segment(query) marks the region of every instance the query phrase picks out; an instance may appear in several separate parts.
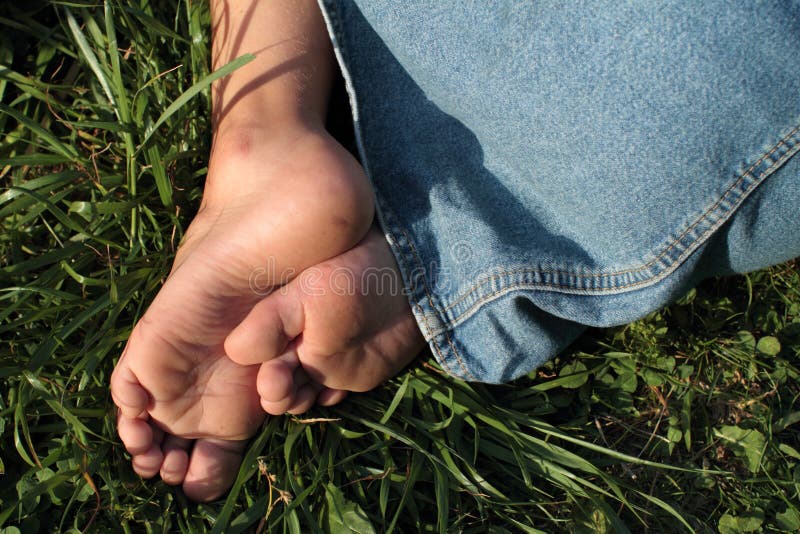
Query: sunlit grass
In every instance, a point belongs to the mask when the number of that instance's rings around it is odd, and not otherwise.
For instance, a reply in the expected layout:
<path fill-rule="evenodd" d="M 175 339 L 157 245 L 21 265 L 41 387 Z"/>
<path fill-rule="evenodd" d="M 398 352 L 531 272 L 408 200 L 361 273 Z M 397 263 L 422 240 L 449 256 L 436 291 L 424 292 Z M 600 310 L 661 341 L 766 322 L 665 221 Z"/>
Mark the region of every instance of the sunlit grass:
<path fill-rule="evenodd" d="M 582 531 L 790 531 L 800 528 L 800 464 L 798 358 L 800 351 L 800 274 L 796 262 L 742 277 L 707 282 L 668 309 L 626 327 L 588 333 L 555 362 L 513 385 L 491 387 L 452 381 L 428 359 L 369 394 L 355 395 L 333 409 L 316 409 L 301 418 L 271 418 L 249 448 L 235 486 L 226 500 L 207 505 L 190 504 L 179 490 L 135 476 L 115 435 L 108 376 L 128 334 L 167 274 L 176 247 L 199 202 L 210 142 L 208 28 L 206 2 L 7 3 L 0 17 L 0 432 L 0 525 L 25 531 L 290 531 Z"/>

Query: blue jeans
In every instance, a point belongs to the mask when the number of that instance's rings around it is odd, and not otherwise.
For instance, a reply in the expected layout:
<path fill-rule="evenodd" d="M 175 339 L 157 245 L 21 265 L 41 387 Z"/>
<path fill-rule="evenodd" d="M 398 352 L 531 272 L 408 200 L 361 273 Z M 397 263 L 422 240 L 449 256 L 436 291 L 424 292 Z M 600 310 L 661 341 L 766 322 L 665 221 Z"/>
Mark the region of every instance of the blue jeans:
<path fill-rule="evenodd" d="M 353 106 L 357 141 L 365 169 L 375 188 L 380 221 L 400 267 L 415 317 L 440 364 L 451 374 L 469 380 L 503 382 L 529 372 L 565 347 L 588 325 L 605 326 L 633 321 L 677 298 L 704 277 L 756 269 L 800 255 L 800 157 L 792 158 L 800 149 L 800 2 L 518 2 L 321 0 Z"/>

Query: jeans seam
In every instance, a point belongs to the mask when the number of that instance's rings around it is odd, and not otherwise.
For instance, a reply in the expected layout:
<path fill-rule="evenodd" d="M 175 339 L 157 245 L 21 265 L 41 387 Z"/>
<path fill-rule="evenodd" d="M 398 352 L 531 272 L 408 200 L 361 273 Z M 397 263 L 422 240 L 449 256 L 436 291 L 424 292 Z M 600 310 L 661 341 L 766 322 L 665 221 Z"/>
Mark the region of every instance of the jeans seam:
<path fill-rule="evenodd" d="M 447 363 L 446 358 L 441 349 L 436 339 L 437 336 L 433 336 L 429 339 L 433 345 L 435 355 L 447 373 L 455 376 L 455 374 Z M 428 332 L 431 332 L 432 330 L 428 321 L 427 314 L 425 314 L 423 309 L 417 303 L 413 303 L 413 305 L 424 322 Z"/>
<path fill-rule="evenodd" d="M 416 286 L 410 276 L 415 271 L 409 268 L 409 263 L 414 264 L 414 258 L 405 258 L 406 248 L 398 240 L 394 234 L 401 233 L 408 239 L 408 233 L 397 225 L 391 212 L 382 202 L 376 202 L 376 212 L 381 225 L 389 236 L 398 262 L 398 266 L 407 276 L 411 287 Z M 425 299 L 423 295 L 411 295 L 415 298 L 410 302 L 424 329 L 423 335 L 428 340 L 434 355 L 445 371 L 452 376 L 459 376 L 448 362 L 449 358 L 436 339 L 441 333 L 441 327 L 435 330 L 430 323 L 429 315 L 418 300 Z M 427 293 L 428 304 L 437 315 L 437 307 L 432 301 L 431 295 Z M 457 360 L 463 370 L 464 368 L 463 362 Z M 434 331 L 439 332 L 435 335 L 430 334 Z"/>
<path fill-rule="evenodd" d="M 434 355 L 448 374 L 454 375 L 440 346 L 435 337 L 428 334 L 434 330 L 429 321 L 428 315 L 419 303 L 415 301 L 411 303 L 420 318 L 424 323 L 427 336 L 431 342 Z M 376 210 L 379 214 L 379 218 L 383 224 L 385 231 L 391 233 L 392 241 L 398 248 L 398 265 L 403 272 L 409 273 L 413 272 L 408 267 L 402 248 L 395 237 L 393 232 L 402 231 L 393 223 L 389 223 L 384 216 L 382 210 Z"/>
<path fill-rule="evenodd" d="M 449 329 L 445 328 L 441 332 L 444 336 L 456 360 L 464 373 L 464 377 L 475 381 L 475 379 L 465 365 L 458 351 L 454 345 L 448 333 Z M 408 233 L 403 227 L 397 227 L 402 231 L 415 258 L 418 265 L 422 268 L 423 264 L 415 246 Z M 424 289 L 427 296 L 428 302 L 432 309 L 441 317 L 441 313 L 433 300 L 426 278 L 423 273 L 422 279 Z"/>
<path fill-rule="evenodd" d="M 734 202 L 734 206 L 727 210 L 731 215 L 739 205 L 761 182 L 800 150 L 800 138 L 790 145 L 788 141 L 800 132 L 800 125 L 785 136 L 775 145 L 739 176 L 737 180 L 723 192 L 714 204 L 706 210 L 664 250 L 653 260 L 641 267 L 612 273 L 580 274 L 559 270 L 535 268 L 522 268 L 502 271 L 486 276 L 462 294 L 459 298 L 439 311 L 446 315 L 485 285 L 502 278 L 515 275 L 535 275 L 550 274 L 558 276 L 567 276 L 577 279 L 588 279 L 607 278 L 646 271 L 667 254 L 681 245 L 681 241 L 702 223 L 712 218 L 722 204 L 726 202 Z M 572 294 L 592 295 L 617 293 L 654 284 L 662 280 L 677 268 L 708 236 L 719 228 L 729 217 L 721 218 L 700 234 L 689 244 L 683 246 L 683 251 L 663 268 L 646 278 L 625 283 L 603 287 L 583 288 L 559 282 L 553 282 L 522 280 L 508 285 L 484 296 L 464 310 L 450 317 L 444 324 L 451 324 L 462 321 L 464 315 L 470 313 L 474 308 L 495 297 L 517 289 L 534 289 Z M 756 176 L 752 174 L 754 170 L 783 146 L 788 147 L 787 151 Z M 737 193 L 738 199 L 731 201 L 726 199 L 749 178 L 754 182 Z"/>

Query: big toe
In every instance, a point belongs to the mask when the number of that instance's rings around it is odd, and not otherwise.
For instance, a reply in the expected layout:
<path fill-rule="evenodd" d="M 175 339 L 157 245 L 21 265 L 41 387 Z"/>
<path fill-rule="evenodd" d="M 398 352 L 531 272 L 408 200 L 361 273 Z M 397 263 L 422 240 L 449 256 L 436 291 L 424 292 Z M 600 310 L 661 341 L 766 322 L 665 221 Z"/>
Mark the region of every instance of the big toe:
<path fill-rule="evenodd" d="M 183 482 L 183 490 L 189 499 L 199 502 L 208 502 L 217 499 L 231 487 L 236 477 L 247 441 L 230 441 L 210 438 L 196 440 L 189 459 L 189 464 Z"/>
<path fill-rule="evenodd" d="M 262 299 L 226 338 L 224 344 L 225 351 L 229 358 L 240 365 L 253 365 L 271 360 L 286 352 L 294 339 L 303 331 L 304 313 L 299 293 L 295 284 L 291 283 Z"/>

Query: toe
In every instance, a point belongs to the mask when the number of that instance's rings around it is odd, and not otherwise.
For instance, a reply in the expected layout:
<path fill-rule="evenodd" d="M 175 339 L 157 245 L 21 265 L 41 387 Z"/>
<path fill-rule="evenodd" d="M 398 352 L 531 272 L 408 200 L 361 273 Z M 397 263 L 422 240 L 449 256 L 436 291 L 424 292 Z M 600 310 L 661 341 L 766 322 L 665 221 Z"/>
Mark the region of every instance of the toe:
<path fill-rule="evenodd" d="M 317 404 L 321 406 L 332 406 L 343 401 L 346 396 L 347 396 L 348 392 L 344 390 L 335 389 L 324 387 L 319 393 L 317 397 Z"/>
<path fill-rule="evenodd" d="M 300 368 L 299 360 L 295 351 L 291 350 L 278 357 L 264 363 L 260 366 L 257 378 L 257 390 L 262 400 L 268 402 L 278 402 L 294 395 L 297 385 L 295 375 Z"/>
<path fill-rule="evenodd" d="M 141 454 L 132 455 L 132 465 L 135 472 L 143 478 L 152 478 L 158 473 L 162 465 L 164 457 L 160 445 L 154 443 L 148 450 Z"/>
<path fill-rule="evenodd" d="M 190 456 L 188 467 L 183 484 L 183 489 L 188 498 L 198 502 L 208 502 L 216 499 L 229 489 L 235 480 L 247 441 L 230 441 L 215 439 L 198 439 L 195 443 Z"/>
<path fill-rule="evenodd" d="M 304 319 L 301 301 L 290 285 L 273 292 L 258 303 L 245 318 L 227 337 L 224 344 L 225 352 L 232 360 L 241 365 L 259 364 L 270 360 L 285 352 L 292 340 L 302 332 Z"/>
<path fill-rule="evenodd" d="M 119 437 L 132 457 L 131 463 L 135 472 L 144 478 L 150 478 L 156 475 L 161 468 L 164 457 L 161 447 L 164 433 L 158 429 L 154 429 L 147 420 L 136 418 L 128 418 L 120 414 L 117 425 Z"/>
<path fill-rule="evenodd" d="M 191 446 L 191 440 L 180 438 L 173 436 L 167 436 L 164 441 L 162 449 L 164 457 L 160 470 L 160 475 L 163 481 L 169 485 L 177 485 L 183 483 L 189 464 L 189 455 L 188 451 Z"/>
<path fill-rule="evenodd" d="M 117 425 L 118 434 L 126 449 L 132 455 L 136 455 L 143 454 L 149 450 L 155 442 L 153 430 L 149 423 L 145 420 L 137 418 L 131 418 L 120 415 Z"/>
<path fill-rule="evenodd" d="M 149 394 L 141 385 L 137 377 L 128 366 L 123 355 L 112 374 L 110 382 L 112 398 L 114 402 L 125 416 L 133 418 L 138 416 L 146 410 L 150 400 Z"/>
<path fill-rule="evenodd" d="M 295 396 L 294 401 L 284 412 L 294 415 L 302 414 L 312 408 L 316 401 L 319 393 L 323 387 L 316 383 L 310 382 L 299 387 Z"/>
<path fill-rule="evenodd" d="M 290 350 L 279 357 L 261 365 L 257 380 L 257 386 L 261 401 L 261 405 L 265 412 L 274 415 L 281 415 L 286 413 L 297 414 L 305 412 L 313 406 L 319 392 L 326 388 L 311 381 L 300 363 L 295 350 Z"/>

